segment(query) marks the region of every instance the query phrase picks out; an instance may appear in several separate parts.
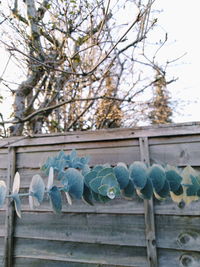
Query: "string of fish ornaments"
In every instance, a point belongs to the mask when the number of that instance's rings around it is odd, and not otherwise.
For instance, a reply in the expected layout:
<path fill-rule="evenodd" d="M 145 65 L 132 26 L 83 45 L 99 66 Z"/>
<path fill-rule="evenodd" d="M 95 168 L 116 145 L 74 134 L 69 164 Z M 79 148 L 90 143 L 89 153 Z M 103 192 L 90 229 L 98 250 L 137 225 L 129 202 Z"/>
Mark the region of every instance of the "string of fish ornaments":
<path fill-rule="evenodd" d="M 148 167 L 143 162 L 135 161 L 129 167 L 124 163 L 119 163 L 113 167 L 108 164 L 92 166 L 92 169 L 89 165 L 89 157 L 78 157 L 74 149 L 70 154 L 66 154 L 62 150 L 56 157 L 49 157 L 41 169 L 48 178 L 46 186 L 43 179 L 39 174 L 33 175 L 28 192 L 20 193 L 20 175 L 17 171 L 15 175 L 11 194 L 7 194 L 7 187 L 4 181 L 0 179 L 0 208 L 4 205 L 5 199 L 9 198 L 13 201 L 17 215 L 21 218 L 21 197 L 28 197 L 30 208 L 33 209 L 41 205 L 45 197 L 49 198 L 52 209 L 56 213 L 62 212 L 62 193 L 66 196 L 67 202 L 71 205 L 74 199 L 81 199 L 89 205 L 93 205 L 97 202 L 105 203 L 114 199 L 122 197 L 132 200 L 136 193 L 140 198 L 150 200 L 153 196 L 159 200 L 163 200 L 170 195 L 173 201 L 179 203 L 183 202 L 189 204 L 190 202 L 199 200 L 200 196 L 200 176 L 190 165 L 181 170 L 176 167 L 168 165 L 164 166 L 157 164 Z M 61 183 L 58 187 L 58 182 L 54 183 L 55 179 Z"/>

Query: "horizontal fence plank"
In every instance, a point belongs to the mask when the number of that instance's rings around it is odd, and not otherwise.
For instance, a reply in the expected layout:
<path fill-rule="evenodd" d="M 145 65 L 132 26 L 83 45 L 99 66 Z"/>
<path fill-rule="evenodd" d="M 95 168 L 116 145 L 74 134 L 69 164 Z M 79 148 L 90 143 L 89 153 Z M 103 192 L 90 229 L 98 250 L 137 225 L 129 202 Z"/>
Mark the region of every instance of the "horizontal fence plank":
<path fill-rule="evenodd" d="M 8 149 L 6 148 L 1 148 L 0 146 L 0 155 L 2 155 L 2 156 L 6 154 L 8 154 Z M 0 142 L 1 144 L 1 140 Z"/>
<path fill-rule="evenodd" d="M 157 247 L 164 248 L 169 248 L 177 250 L 197 251 L 200 252 L 200 243 L 199 216 L 176 216 L 156 215 L 156 219 Z"/>
<path fill-rule="evenodd" d="M 0 154 L 0 170 L 7 170 L 8 154 L 4 153 L 6 154 Z"/>
<path fill-rule="evenodd" d="M 76 213 L 57 215 L 50 213 L 27 213 L 23 213 L 22 219 L 17 220 L 15 235 L 17 237 L 31 238 L 36 239 L 57 240 L 77 242 L 108 244 L 126 246 L 145 246 L 144 219 L 143 215 L 120 215 L 111 214 L 108 216 L 105 214 L 80 214 Z"/>
<path fill-rule="evenodd" d="M 196 143 L 200 142 L 200 134 L 195 134 L 197 135 L 187 135 L 181 136 L 177 135 L 173 136 L 175 135 L 165 137 L 161 136 L 157 137 L 150 137 L 148 138 L 150 146 L 151 145 L 169 144 L 175 144 L 188 143 L 188 144 L 192 143 Z"/>
<path fill-rule="evenodd" d="M 191 135 L 195 134 L 200 133 L 200 122 L 193 122 L 191 123 L 186 123 L 162 125 L 158 125 L 145 127 L 125 128 L 102 130 L 95 131 L 73 132 L 69 132 L 62 134 L 40 135 L 36 135 L 32 137 L 25 138 L 20 141 L 13 143 L 13 146 L 23 146 L 40 145 L 57 144 L 73 142 L 93 142 L 103 140 L 111 140 L 130 139 L 139 137 L 154 136 L 160 136 L 183 135 Z M 5 141 L 1 142 L 5 145 Z M 9 142 L 9 138 L 7 141 Z"/>
<path fill-rule="evenodd" d="M 95 203 L 93 207 L 81 201 L 74 200 L 72 205 L 67 204 L 64 200 L 63 203 L 62 212 L 67 213 L 90 213 L 123 214 L 144 214 L 144 207 L 143 202 L 138 196 L 135 200 L 117 199 L 105 204 Z M 173 202 L 170 198 L 169 201 L 163 201 L 162 204 L 155 206 L 155 214 L 160 215 L 169 215 L 186 216 L 184 215 L 191 216 L 200 216 L 200 211 L 199 207 L 200 203 L 199 201 L 191 203 L 183 208 L 179 208 L 177 204 Z M 41 206 L 34 208 L 34 210 L 30 210 L 27 198 L 22 201 L 22 212 L 52 212 L 52 208 L 47 200 L 43 202 Z"/>
<path fill-rule="evenodd" d="M 151 163 L 168 164 L 170 164 L 174 166 L 184 166 L 189 165 L 196 166 L 200 166 L 199 152 L 200 150 L 200 142 L 198 143 L 190 143 L 172 144 L 150 145 L 149 149 L 150 151 L 150 159 Z"/>
<path fill-rule="evenodd" d="M 82 267 L 123 267 L 125 266 L 116 265 L 112 265 L 102 264 L 104 265 L 99 264 L 85 263 L 67 262 L 59 260 L 59 261 L 53 258 L 51 260 L 34 258 L 18 257 L 16 257 L 14 263 L 14 267 L 59 267 Z M 140 266 L 134 266 L 137 267 L 142 267 Z M 146 267 L 145 264 L 144 266 Z"/>
<path fill-rule="evenodd" d="M 0 236 L 0 266 L 3 266 L 4 264 L 4 237 Z"/>
<path fill-rule="evenodd" d="M 42 146 L 38 145 L 39 146 L 18 147 L 17 150 L 18 153 L 23 153 L 40 152 L 41 150 L 46 152 L 47 151 L 57 151 L 55 152 L 62 150 L 66 151 L 70 151 L 73 149 L 82 150 L 89 149 L 102 148 L 122 147 L 139 146 L 139 142 L 137 138 L 136 139 L 126 140 L 115 140 L 92 142 L 73 143 L 73 142 L 62 144 L 55 144 Z"/>
<path fill-rule="evenodd" d="M 132 200 L 128 200 L 123 198 L 118 198 L 104 204 L 95 202 L 93 206 L 88 205 L 88 204 L 81 200 L 77 200 L 73 199 L 72 201 L 72 205 L 69 205 L 66 201 L 65 197 L 63 195 L 63 203 L 62 212 L 67 213 L 90 213 L 125 214 L 144 214 L 144 209 L 143 200 L 136 195 Z M 200 216 L 200 210 L 199 208 L 200 202 L 198 201 L 193 202 L 188 205 L 182 206 L 180 208 L 178 204 L 173 202 L 170 197 L 167 199 L 162 201 L 154 200 L 155 206 L 155 214 L 160 215 L 194 216 Z M 52 212 L 52 209 L 50 205 L 49 200 L 45 197 L 43 202 L 40 206 L 35 208 L 31 211 L 30 209 L 27 196 L 26 198 L 22 198 L 22 211 L 25 212 Z M 28 190 L 25 190 L 21 192 L 28 192 Z"/>
<path fill-rule="evenodd" d="M 5 217 L 6 215 L 5 210 L 0 210 L 0 241 L 5 235 Z M 0 244 L 0 251 L 2 249 Z"/>
<path fill-rule="evenodd" d="M 137 197 L 134 200 L 116 199 L 105 204 L 95 202 L 93 206 L 91 206 L 85 203 L 81 200 L 72 200 L 73 204 L 71 205 L 67 204 L 67 203 L 64 196 L 63 199 L 63 203 L 62 212 L 65 213 L 83 213 L 116 214 L 144 214 L 144 209 L 143 200 Z M 50 205 L 49 200 L 45 198 L 41 206 L 35 208 L 31 211 L 29 206 L 28 199 L 23 197 L 22 202 L 22 212 L 52 212 L 52 209 Z"/>
<path fill-rule="evenodd" d="M 7 169 L 1 169 L 0 167 L 0 180 L 6 181 L 7 179 Z"/>
<path fill-rule="evenodd" d="M 78 150 L 78 155 L 81 156 L 89 155 L 91 157 L 90 164 L 92 165 L 109 163 L 114 165 L 118 163 L 119 162 L 125 162 L 128 164 L 132 163 L 132 162 L 140 159 L 139 148 L 140 147 L 136 147 L 132 146 L 134 147 L 128 147 L 118 148 L 120 147 L 104 148 L 92 149 Z M 48 157 L 56 156 L 58 152 L 44 152 L 40 153 L 34 152 L 36 153 L 23 153 L 17 154 L 17 168 L 39 168 L 44 164 Z"/>
<path fill-rule="evenodd" d="M 135 138 L 122 140 L 110 140 L 106 141 L 90 142 L 85 142 L 73 143 L 73 142 L 61 144 L 54 144 L 42 146 L 43 145 L 33 146 L 27 146 L 17 147 L 17 152 L 20 153 L 28 153 L 40 151 L 52 151 L 66 150 L 79 149 L 97 148 L 102 147 L 108 148 L 109 147 L 121 147 L 138 146 L 139 144 L 139 138 Z M 200 134 L 196 134 L 198 135 L 179 136 L 157 137 L 149 137 L 149 144 L 151 145 L 172 144 L 180 144 L 189 143 L 187 144 L 194 143 L 199 143 L 200 141 Z"/>
<path fill-rule="evenodd" d="M 3 251 L 4 243 L 4 238 L 2 237 L 0 237 L 0 263 L 2 258 L 3 260 L 4 249 Z M 0 266 L 2 266 L 1 263 Z"/>
<path fill-rule="evenodd" d="M 182 216 L 186 215 L 191 216 L 200 216 L 200 211 L 199 207 L 200 205 L 200 201 L 195 201 L 187 205 L 183 206 L 179 206 L 177 203 L 173 202 L 171 198 L 169 196 L 168 198 L 162 201 L 155 200 L 154 202 L 155 208 L 155 214 L 166 215 L 175 215 Z"/>
<path fill-rule="evenodd" d="M 126 246 L 146 247 L 145 236 L 144 216 L 140 215 L 136 215 L 108 214 L 81 214 L 75 213 L 63 214 L 59 216 L 49 213 L 23 213 L 23 218 L 18 221 L 15 236 L 20 237 L 34 239 L 61 241 L 82 242 L 96 244 L 94 243 L 104 244 Z M 156 215 L 156 237 L 157 247 L 162 248 L 179 250 L 194 251 L 200 252 L 200 241 L 199 220 L 199 216 L 176 216 Z M 41 220 L 43 223 L 41 226 Z"/>
<path fill-rule="evenodd" d="M 65 261 L 67 264 L 71 262 L 77 263 L 77 267 L 79 263 L 98 264 L 101 266 L 109 265 L 124 266 L 147 266 L 146 261 L 146 255 L 145 248 L 129 247 L 123 246 L 118 246 L 95 244 L 67 242 L 54 241 L 25 239 L 17 238 L 15 244 L 16 244 L 15 257 L 19 257 L 34 258 L 50 260 L 57 260 L 57 264 L 59 265 L 59 261 Z"/>
<path fill-rule="evenodd" d="M 200 266 L 200 253 L 192 252 L 178 251 L 167 249 L 158 249 L 158 251 L 159 267 L 166 267 L 170 266 L 177 267 L 196 267 Z"/>

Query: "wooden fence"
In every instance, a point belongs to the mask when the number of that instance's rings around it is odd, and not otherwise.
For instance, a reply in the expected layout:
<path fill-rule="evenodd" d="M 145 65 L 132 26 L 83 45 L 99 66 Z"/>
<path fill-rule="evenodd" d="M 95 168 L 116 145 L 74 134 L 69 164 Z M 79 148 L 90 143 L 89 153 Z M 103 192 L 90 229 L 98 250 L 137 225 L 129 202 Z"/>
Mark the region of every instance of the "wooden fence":
<path fill-rule="evenodd" d="M 150 267 L 187 266 L 194 267 L 200 266 L 200 203 L 196 202 L 187 207 L 179 207 L 169 199 L 162 202 L 154 201 L 143 201 L 137 197 L 132 201 L 116 199 L 108 204 L 97 204 L 91 207 L 79 201 L 74 201 L 72 206 L 64 205 L 62 215 L 53 214 L 47 201 L 34 211 L 30 210 L 27 198 L 23 199 L 22 212 L 22 218 L 18 219 L 13 211 L 12 203 L 8 201 L 0 211 L 0 266 L 9 267 L 62 267 L 66 266 L 71 267 L 79 266 L 84 267 L 134 267 Z M 0 179 L 5 180 L 7 185 L 11 189 L 14 172 L 19 171 L 21 178 L 21 191 L 26 191 L 34 174 L 38 173 L 45 179 L 40 170 L 41 165 L 45 162 L 48 156 L 54 156 L 62 149 L 68 153 L 75 148 L 79 155 L 91 155 L 91 165 L 107 163 L 114 165 L 118 162 L 129 164 L 137 160 L 154 163 L 167 163 L 177 166 L 183 167 L 189 164 L 198 169 L 200 165 L 200 123 L 190 123 L 188 124 L 177 124 L 159 127 L 144 127 L 133 129 L 125 129 L 103 130 L 92 132 L 75 132 L 57 135 L 40 135 L 29 137 L 19 137 L 0 140 Z"/>

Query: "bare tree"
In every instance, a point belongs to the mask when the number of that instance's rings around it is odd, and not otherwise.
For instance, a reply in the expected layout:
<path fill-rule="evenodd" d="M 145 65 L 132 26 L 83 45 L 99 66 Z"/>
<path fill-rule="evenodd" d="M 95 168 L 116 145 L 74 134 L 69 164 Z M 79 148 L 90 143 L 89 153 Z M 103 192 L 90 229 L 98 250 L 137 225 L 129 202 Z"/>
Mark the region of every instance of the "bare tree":
<path fill-rule="evenodd" d="M 0 11 L 4 22 L 0 27 L 4 34 L 1 42 L 13 57 L 17 58 L 19 66 L 24 68 L 26 77 L 13 92 L 14 97 L 12 125 L 10 129 L 12 135 L 21 135 L 25 131 L 32 133 L 69 131 L 70 130 L 82 130 L 106 127 L 117 127 L 130 125 L 130 118 L 137 116 L 136 111 L 140 104 L 135 97 L 141 94 L 155 82 L 154 75 L 147 79 L 144 72 L 141 68 L 141 62 L 145 59 L 144 50 L 149 33 L 157 21 L 151 15 L 152 6 L 155 0 L 141 1 L 113 1 L 106 1 L 72 0 L 68 1 L 58 0 L 28 0 L 24 1 L 16 0 L 9 0 L 6 14 L 5 7 Z M 133 13 L 130 24 L 123 26 L 114 21 L 120 16 L 115 13 L 115 9 L 119 11 L 128 4 L 132 7 Z M 11 121 L 3 121 L 2 126 Z M 153 70 L 153 64 L 149 64 Z"/>

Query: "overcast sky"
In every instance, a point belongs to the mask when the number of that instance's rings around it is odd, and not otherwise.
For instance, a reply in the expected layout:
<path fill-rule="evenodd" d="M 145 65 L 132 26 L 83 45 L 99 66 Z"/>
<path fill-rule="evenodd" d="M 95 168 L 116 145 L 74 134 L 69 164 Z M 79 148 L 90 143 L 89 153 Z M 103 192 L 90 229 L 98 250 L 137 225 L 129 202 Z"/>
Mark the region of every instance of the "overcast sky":
<path fill-rule="evenodd" d="M 169 86 L 170 91 L 173 99 L 177 100 L 177 112 L 175 112 L 173 120 L 175 122 L 196 121 L 200 120 L 199 110 L 200 106 L 200 94 L 199 90 L 200 80 L 199 66 L 200 58 L 200 41 L 199 20 L 200 0 L 175 0 L 171 1 L 165 0 L 157 0 L 154 7 L 162 11 L 159 15 L 158 23 L 160 26 L 161 31 L 168 33 L 168 41 L 167 43 L 160 53 L 160 57 L 167 57 L 170 59 L 174 59 L 181 56 L 186 53 L 187 54 L 171 66 L 168 70 L 169 77 L 178 77 L 177 81 Z M 0 66 L 0 76 L 7 61 L 6 55 L 0 50 L 1 65 Z M 11 61 L 10 64 L 9 75 L 15 76 L 14 69 Z"/>

